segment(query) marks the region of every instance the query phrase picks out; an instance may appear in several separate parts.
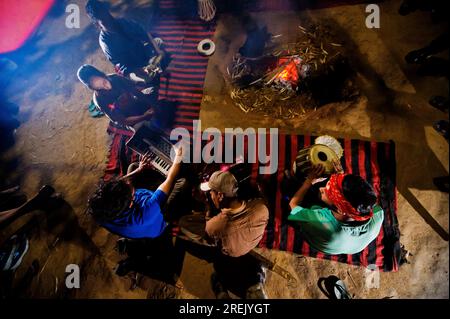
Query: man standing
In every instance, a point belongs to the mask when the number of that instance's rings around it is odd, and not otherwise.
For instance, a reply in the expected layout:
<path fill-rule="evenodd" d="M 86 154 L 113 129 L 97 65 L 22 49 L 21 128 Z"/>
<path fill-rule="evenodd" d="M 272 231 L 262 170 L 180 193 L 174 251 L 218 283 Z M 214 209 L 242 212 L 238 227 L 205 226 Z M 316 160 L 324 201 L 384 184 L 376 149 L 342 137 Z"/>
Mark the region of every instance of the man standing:
<path fill-rule="evenodd" d="M 215 207 L 220 210 L 219 214 L 206 222 L 206 233 L 221 250 L 214 262 L 215 272 L 212 277 L 213 289 L 219 299 L 229 297 L 227 291 L 234 287 L 239 293 L 247 298 L 267 298 L 264 290 L 265 272 L 260 263 L 248 253 L 256 247 L 262 238 L 269 218 L 269 211 L 262 199 L 241 200 L 238 195 L 239 185 L 234 175 L 227 171 L 218 171 L 212 174 L 208 182 L 201 184 L 201 189 L 210 193 L 211 200 Z"/>

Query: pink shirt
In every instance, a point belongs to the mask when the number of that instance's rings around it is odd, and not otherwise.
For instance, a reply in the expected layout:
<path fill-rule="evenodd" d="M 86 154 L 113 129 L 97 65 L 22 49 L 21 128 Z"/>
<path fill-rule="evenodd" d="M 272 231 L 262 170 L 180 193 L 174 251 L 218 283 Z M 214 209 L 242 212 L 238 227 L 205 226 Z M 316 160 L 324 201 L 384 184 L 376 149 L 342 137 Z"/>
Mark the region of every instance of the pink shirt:
<path fill-rule="evenodd" d="M 238 257 L 244 255 L 257 246 L 263 236 L 265 228 L 268 222 L 269 212 L 262 199 L 255 199 L 250 201 L 244 202 L 242 206 L 236 209 L 224 209 L 216 216 L 207 221 L 206 226 L 206 233 L 220 245 L 224 254 L 234 257 Z"/>

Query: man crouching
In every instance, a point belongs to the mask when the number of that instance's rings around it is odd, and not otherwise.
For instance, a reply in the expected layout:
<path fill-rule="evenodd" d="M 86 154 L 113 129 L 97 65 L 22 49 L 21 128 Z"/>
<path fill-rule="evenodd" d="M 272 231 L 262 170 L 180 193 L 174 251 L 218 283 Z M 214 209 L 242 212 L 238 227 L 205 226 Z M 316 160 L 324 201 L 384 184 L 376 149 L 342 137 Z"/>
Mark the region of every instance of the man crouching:
<path fill-rule="evenodd" d="M 220 252 L 215 259 L 214 264 L 215 273 L 211 276 L 213 289 L 218 298 L 229 298 L 227 290 L 235 283 L 246 290 L 242 295 L 249 299 L 266 299 L 267 297 L 264 291 L 265 273 L 261 263 L 248 253 L 257 246 L 263 236 L 265 228 L 268 222 L 269 214 L 268 208 L 260 198 L 244 200 L 238 196 L 239 187 L 238 182 L 234 175 L 227 171 L 217 171 L 212 174 L 208 182 L 201 184 L 201 189 L 210 194 L 211 201 L 220 212 L 214 217 L 207 221 L 205 230 L 208 236 L 214 240 Z"/>

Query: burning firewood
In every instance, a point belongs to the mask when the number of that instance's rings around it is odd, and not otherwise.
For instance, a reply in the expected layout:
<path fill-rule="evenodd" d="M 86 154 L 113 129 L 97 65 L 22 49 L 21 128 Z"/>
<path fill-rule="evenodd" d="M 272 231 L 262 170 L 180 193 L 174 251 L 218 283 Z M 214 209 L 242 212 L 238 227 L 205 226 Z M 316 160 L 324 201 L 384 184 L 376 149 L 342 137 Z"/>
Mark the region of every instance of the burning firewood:
<path fill-rule="evenodd" d="M 247 58 L 237 54 L 233 58 L 231 63 L 227 68 L 227 79 L 231 85 L 230 96 L 236 106 L 245 113 L 254 112 L 262 113 L 274 118 L 289 119 L 303 117 L 310 112 L 314 112 L 320 106 L 309 86 L 310 78 L 325 77 L 330 73 L 336 72 L 341 68 L 337 65 L 342 59 L 340 49 L 343 45 L 335 41 L 329 41 L 330 31 L 319 25 L 308 26 L 304 25 L 298 25 L 298 36 L 296 41 L 287 43 L 276 43 L 276 45 L 266 49 L 263 56 L 255 58 Z M 271 37 L 282 39 L 281 34 Z M 324 91 L 319 89 L 319 95 Z"/>

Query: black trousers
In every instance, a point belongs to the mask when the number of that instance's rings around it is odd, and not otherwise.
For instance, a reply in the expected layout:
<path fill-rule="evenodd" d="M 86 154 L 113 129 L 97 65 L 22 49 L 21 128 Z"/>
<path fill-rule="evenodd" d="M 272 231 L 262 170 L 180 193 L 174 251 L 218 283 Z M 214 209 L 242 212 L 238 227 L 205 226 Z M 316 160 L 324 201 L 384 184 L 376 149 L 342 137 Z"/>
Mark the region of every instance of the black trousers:
<path fill-rule="evenodd" d="M 206 221 L 203 215 L 189 215 L 180 218 L 180 227 L 183 234 L 188 237 L 190 242 L 185 244 L 185 248 L 194 255 L 209 262 L 212 262 L 217 278 L 224 287 L 238 296 L 244 298 L 246 294 L 247 289 L 252 286 L 259 283 L 264 283 L 265 279 L 265 272 L 261 262 L 249 254 L 238 257 L 232 257 L 222 253 L 220 247 L 213 245 L 211 240 L 206 237 L 205 228 Z"/>
<path fill-rule="evenodd" d="M 245 298 L 247 289 L 256 284 L 265 282 L 265 272 L 261 262 L 249 254 L 238 257 L 227 256 L 219 251 L 217 251 L 213 264 L 216 274 L 218 279 L 226 289 L 232 292 L 241 298 Z"/>

